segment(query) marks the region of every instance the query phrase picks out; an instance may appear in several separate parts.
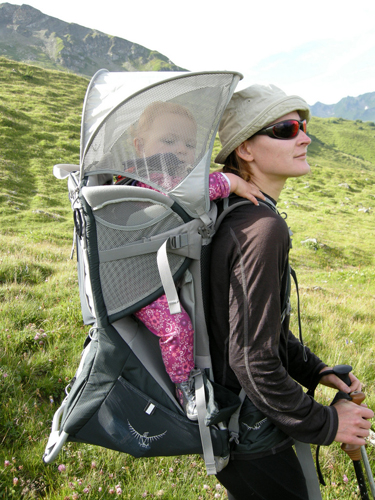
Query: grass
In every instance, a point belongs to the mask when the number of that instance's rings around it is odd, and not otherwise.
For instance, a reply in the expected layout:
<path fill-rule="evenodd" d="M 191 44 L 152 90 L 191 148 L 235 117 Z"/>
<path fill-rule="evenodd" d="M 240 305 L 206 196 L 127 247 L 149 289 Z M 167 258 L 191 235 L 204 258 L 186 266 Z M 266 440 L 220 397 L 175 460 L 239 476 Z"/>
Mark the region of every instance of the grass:
<path fill-rule="evenodd" d="M 1 223 L 0 248 L 0 499 L 108 499 L 112 495 L 134 500 L 148 498 L 197 500 L 227 497 L 215 478 L 206 476 L 203 462 L 198 456 L 140 459 L 89 445 L 67 444 L 55 463 L 47 465 L 41 461 L 50 430 L 51 420 L 63 397 L 65 388 L 77 368 L 83 343 L 89 328 L 82 325 L 75 262 L 69 259 L 72 240 L 72 216 L 65 183 L 52 177 L 52 166 L 56 163 L 79 163 L 80 114 L 88 80 L 66 73 L 46 70 L 0 58 L 0 205 Z M 375 271 L 374 266 L 375 145 L 373 124 L 345 120 L 313 118 L 309 126 L 313 141 L 308 151 L 312 172 L 307 178 L 289 180 L 279 202 L 280 210 L 288 213 L 288 223 L 294 231 L 291 258 L 299 279 L 305 342 L 329 364 L 350 363 L 363 382 L 369 406 L 375 409 L 374 330 Z M 327 487 L 321 489 L 324 500 L 359 498 L 351 462 L 336 443 L 321 450 L 321 463 Z M 317 399 L 327 405 L 333 399 L 333 390 L 324 388 L 317 391 Z M 292 317 L 293 330 L 297 333 L 296 298 L 292 292 L 294 311 Z M 375 457 L 374 446 L 369 443 L 368 452 L 371 462 Z"/>

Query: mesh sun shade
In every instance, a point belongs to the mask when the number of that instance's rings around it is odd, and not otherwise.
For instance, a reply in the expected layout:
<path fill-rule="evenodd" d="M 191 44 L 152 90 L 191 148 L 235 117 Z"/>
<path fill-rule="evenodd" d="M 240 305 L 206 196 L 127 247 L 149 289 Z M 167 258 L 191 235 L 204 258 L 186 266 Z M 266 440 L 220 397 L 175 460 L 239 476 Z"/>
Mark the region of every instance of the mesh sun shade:
<path fill-rule="evenodd" d="M 142 182 L 166 193 L 170 192 L 186 178 L 200 163 L 203 158 L 209 165 L 207 154 L 210 150 L 220 117 L 232 90 L 233 73 L 191 74 L 166 81 L 144 90 L 125 100 L 111 111 L 104 119 L 90 139 L 84 152 L 82 170 L 83 175 L 91 175 L 97 173 L 111 173 L 128 177 Z"/>

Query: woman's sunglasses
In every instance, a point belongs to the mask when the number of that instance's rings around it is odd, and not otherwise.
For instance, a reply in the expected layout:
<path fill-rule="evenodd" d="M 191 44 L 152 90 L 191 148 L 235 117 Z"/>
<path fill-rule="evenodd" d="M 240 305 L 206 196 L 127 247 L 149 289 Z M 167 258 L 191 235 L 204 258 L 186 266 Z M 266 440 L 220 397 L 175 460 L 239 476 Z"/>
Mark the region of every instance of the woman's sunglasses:
<path fill-rule="evenodd" d="M 306 134 L 307 128 L 307 124 L 306 120 L 302 120 L 290 119 L 273 124 L 258 131 L 255 135 L 267 135 L 272 138 L 286 140 L 294 138 L 298 135 L 300 129 Z"/>

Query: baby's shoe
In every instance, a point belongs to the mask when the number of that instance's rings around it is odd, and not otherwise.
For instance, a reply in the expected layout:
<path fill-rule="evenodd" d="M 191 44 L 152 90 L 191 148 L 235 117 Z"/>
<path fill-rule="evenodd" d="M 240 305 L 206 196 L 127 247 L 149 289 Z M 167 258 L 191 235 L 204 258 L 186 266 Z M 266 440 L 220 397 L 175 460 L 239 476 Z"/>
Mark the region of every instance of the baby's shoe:
<path fill-rule="evenodd" d="M 198 420 L 198 415 L 197 411 L 195 395 L 194 386 L 194 380 L 190 377 L 187 381 L 180 383 L 176 384 L 176 394 L 179 401 L 188 418 L 193 421 Z"/>

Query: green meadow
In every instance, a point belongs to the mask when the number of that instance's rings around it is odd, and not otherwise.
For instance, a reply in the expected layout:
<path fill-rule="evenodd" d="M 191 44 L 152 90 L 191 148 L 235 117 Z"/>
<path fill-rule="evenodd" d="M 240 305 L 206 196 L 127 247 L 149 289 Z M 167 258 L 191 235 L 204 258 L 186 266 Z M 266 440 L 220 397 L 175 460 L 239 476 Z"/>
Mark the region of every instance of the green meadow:
<path fill-rule="evenodd" d="M 54 178 L 51 167 L 58 163 L 79 164 L 81 110 L 88 80 L 68 73 L 47 70 L 0 58 L 0 444 L 0 499 L 45 499 L 59 500 L 123 498 L 132 500 L 151 498 L 188 500 L 226 498 L 225 491 L 214 478 L 206 476 L 204 465 L 199 456 L 140 459 L 90 445 L 67 443 L 54 464 L 45 465 L 41 458 L 49 435 L 52 417 L 64 397 L 64 389 L 77 369 L 83 344 L 88 331 L 81 318 L 75 260 L 70 259 L 73 232 L 72 215 L 65 182 Z M 370 122 L 312 118 L 308 128 L 312 141 L 309 151 L 310 175 L 289 181 L 278 204 L 293 232 L 292 264 L 298 274 L 304 341 L 329 365 L 352 364 L 354 373 L 362 380 L 367 404 L 375 409 L 375 351 L 374 347 L 375 303 L 374 233 L 375 211 L 375 124 Z M 359 498 L 353 467 L 348 456 L 335 444 L 321 449 L 321 465 L 327 486 L 322 489 L 323 500 Z M 316 399 L 328 405 L 335 395 L 331 388 L 317 390 Z M 375 436 L 368 442 L 367 451 L 375 474 Z M 298 333 L 296 295 L 293 289 L 292 327 Z"/>

